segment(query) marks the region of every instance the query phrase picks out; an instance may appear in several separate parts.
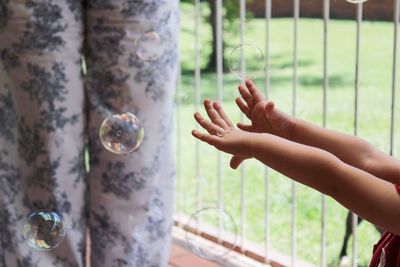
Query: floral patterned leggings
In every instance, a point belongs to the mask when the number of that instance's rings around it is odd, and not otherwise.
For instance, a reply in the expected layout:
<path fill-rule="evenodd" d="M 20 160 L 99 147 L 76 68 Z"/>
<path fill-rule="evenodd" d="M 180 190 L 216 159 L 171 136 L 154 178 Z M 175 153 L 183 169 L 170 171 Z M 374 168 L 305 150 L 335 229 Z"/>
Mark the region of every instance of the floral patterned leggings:
<path fill-rule="evenodd" d="M 173 97 L 178 68 L 178 44 L 179 2 L 175 0 L 0 0 L 0 267 L 85 267 L 87 229 L 90 236 L 91 267 L 121 267 L 125 266 L 146 267 L 161 267 L 167 265 L 171 237 L 169 231 L 172 224 L 174 181 L 174 167 L 172 155 Z M 125 111 L 132 112 L 141 119 L 145 130 L 145 138 L 139 150 L 124 156 L 110 153 L 103 148 L 98 136 L 99 127 L 106 116 Z M 68 226 L 66 237 L 59 247 L 47 252 L 39 252 L 29 247 L 23 239 L 21 228 L 26 217 L 30 212 L 42 209 L 55 210 L 63 216 Z M 165 41 L 163 54 L 157 61 L 142 61 L 135 52 L 136 40 L 145 33 L 156 31 Z M 82 71 L 82 59 L 86 60 L 87 71 Z"/>

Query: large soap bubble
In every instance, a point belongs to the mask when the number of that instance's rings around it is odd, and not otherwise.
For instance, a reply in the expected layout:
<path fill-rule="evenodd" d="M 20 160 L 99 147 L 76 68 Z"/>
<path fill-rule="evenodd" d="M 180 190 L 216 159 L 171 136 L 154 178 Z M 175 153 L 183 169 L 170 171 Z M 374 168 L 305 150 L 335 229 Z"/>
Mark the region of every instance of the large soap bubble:
<path fill-rule="evenodd" d="M 191 251 L 198 256 L 206 259 L 216 261 L 220 260 L 229 254 L 235 247 L 237 239 L 237 226 L 232 216 L 223 209 L 217 208 L 203 208 L 191 215 L 186 227 L 187 227 L 185 239 L 188 246 Z M 205 235 L 215 237 L 220 236 L 222 244 L 218 246 L 214 243 L 204 241 L 204 238 L 200 238 L 199 235 Z M 222 231 L 219 233 L 218 228 Z"/>
<path fill-rule="evenodd" d="M 44 251 L 50 250 L 56 248 L 63 240 L 66 234 L 66 227 L 63 219 L 61 215 L 55 211 L 45 210 L 39 210 L 29 214 L 24 224 L 23 229 L 23 235 L 25 239 L 29 246 L 37 250 Z"/>
<path fill-rule="evenodd" d="M 232 50 L 229 56 L 228 63 L 230 72 L 234 74 L 238 79 L 243 80 L 254 79 L 260 76 L 264 76 L 265 65 L 265 61 L 264 56 L 261 50 L 256 46 L 252 44 L 240 44 Z"/>
<path fill-rule="evenodd" d="M 164 44 L 163 40 L 157 32 L 145 32 L 137 41 L 137 46 L 136 55 L 141 59 L 144 61 L 154 61 L 158 59 L 163 55 L 164 51 Z"/>
<path fill-rule="evenodd" d="M 103 145 L 106 149 L 114 153 L 119 154 L 126 154 L 135 151 L 140 145 L 143 140 L 144 136 L 144 130 L 141 122 L 136 116 L 128 112 L 124 112 L 126 113 L 117 114 L 107 117 L 103 122 L 100 128 L 100 138 Z"/>

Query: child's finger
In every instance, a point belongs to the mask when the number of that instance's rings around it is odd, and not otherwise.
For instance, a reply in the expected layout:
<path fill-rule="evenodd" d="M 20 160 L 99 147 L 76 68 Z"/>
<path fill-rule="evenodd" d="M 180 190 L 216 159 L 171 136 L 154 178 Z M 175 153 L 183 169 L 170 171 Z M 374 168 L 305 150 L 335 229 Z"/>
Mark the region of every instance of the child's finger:
<path fill-rule="evenodd" d="M 215 146 L 218 142 L 219 137 L 212 135 L 204 133 L 201 132 L 196 130 L 192 130 L 192 135 L 196 138 L 211 145 Z"/>
<path fill-rule="evenodd" d="M 222 131 L 221 127 L 218 126 L 207 120 L 202 117 L 200 113 L 196 112 L 194 115 L 195 120 L 200 124 L 200 126 L 204 128 L 209 134 L 213 134 L 216 135 Z"/>
<path fill-rule="evenodd" d="M 242 98 L 238 97 L 237 97 L 235 101 L 240 110 L 247 116 L 247 118 L 251 119 L 251 116 L 250 111 L 247 105 Z"/>
<path fill-rule="evenodd" d="M 232 156 L 231 160 L 230 161 L 230 167 L 233 169 L 237 169 L 240 165 L 240 164 L 246 159 L 242 158 L 236 156 Z"/>
<path fill-rule="evenodd" d="M 239 85 L 239 92 L 242 97 L 247 104 L 248 108 L 251 110 L 253 109 L 254 105 L 253 99 L 251 95 L 247 89 L 242 85 Z"/>
<path fill-rule="evenodd" d="M 256 102 L 264 100 L 264 98 L 262 94 L 260 92 L 256 87 L 254 83 L 250 80 L 247 80 L 246 83 L 246 85 L 250 93 L 254 99 L 255 103 Z"/>
<path fill-rule="evenodd" d="M 218 112 L 220 116 L 225 122 L 229 127 L 234 128 L 234 125 L 233 124 L 222 108 L 220 104 L 218 102 L 214 102 L 213 105 L 214 109 Z"/>
<path fill-rule="evenodd" d="M 204 102 L 205 109 L 211 121 L 215 124 L 223 128 L 224 129 L 228 128 L 228 126 L 225 121 L 221 118 L 220 114 L 214 109 L 212 102 L 208 99 L 207 98 Z"/>
<path fill-rule="evenodd" d="M 237 123 L 237 127 L 242 130 L 250 132 L 251 130 L 252 132 L 252 127 L 251 125 L 247 125 L 242 123 Z"/>
<path fill-rule="evenodd" d="M 208 144 L 207 139 L 207 134 L 205 134 L 201 132 L 196 130 L 192 130 L 192 135 L 196 138 L 204 142 L 207 142 Z"/>

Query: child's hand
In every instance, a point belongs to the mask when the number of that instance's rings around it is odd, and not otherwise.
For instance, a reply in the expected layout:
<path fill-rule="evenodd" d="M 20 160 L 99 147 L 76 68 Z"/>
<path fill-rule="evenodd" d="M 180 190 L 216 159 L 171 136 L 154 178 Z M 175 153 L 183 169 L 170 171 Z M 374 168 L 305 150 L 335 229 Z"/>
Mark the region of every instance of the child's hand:
<path fill-rule="evenodd" d="M 221 107 L 217 102 L 212 103 L 210 100 L 205 100 L 204 103 L 207 114 L 211 121 L 209 121 L 203 118 L 199 112 L 194 114 L 195 119 L 209 134 L 194 130 L 192 132 L 193 136 L 204 142 L 209 144 L 224 152 L 231 154 L 236 158 L 244 160 L 252 157 L 252 155 L 249 146 L 251 142 L 251 133 L 236 129 Z M 232 167 L 232 160 L 231 165 Z"/>
<path fill-rule="evenodd" d="M 290 140 L 293 133 L 295 123 L 292 117 L 277 109 L 275 107 L 274 103 L 270 101 L 266 101 L 258 89 L 257 89 L 252 81 L 248 80 L 246 82 L 246 87 L 239 85 L 239 90 L 241 97 L 236 98 L 236 102 L 241 111 L 251 120 L 251 125 L 247 125 L 242 123 L 238 123 L 237 127 L 245 131 L 274 134 Z"/>
<path fill-rule="evenodd" d="M 290 140 L 293 134 L 295 123 L 292 117 L 275 108 L 275 104 L 271 101 L 266 101 L 264 97 L 256 87 L 252 81 L 248 80 L 246 82 L 246 87 L 239 85 L 239 90 L 241 97 L 236 97 L 236 103 L 240 109 L 251 121 L 251 125 L 247 125 L 242 123 L 237 124 L 238 128 L 249 132 L 270 133 Z M 231 160 L 231 167 L 235 169 L 247 158 L 240 158 L 242 157 L 233 156 Z"/>

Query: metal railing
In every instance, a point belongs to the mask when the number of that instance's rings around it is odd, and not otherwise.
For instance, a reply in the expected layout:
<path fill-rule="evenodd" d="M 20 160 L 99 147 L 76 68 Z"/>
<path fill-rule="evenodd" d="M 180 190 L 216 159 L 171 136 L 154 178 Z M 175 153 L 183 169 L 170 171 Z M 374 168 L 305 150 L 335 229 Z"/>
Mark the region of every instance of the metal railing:
<path fill-rule="evenodd" d="M 400 11 L 399 0 L 394 0 L 394 16 L 393 20 L 394 30 L 391 99 L 390 142 L 390 155 L 394 153 L 396 110 L 397 80 L 398 30 Z M 323 78 L 322 83 L 323 93 L 322 104 L 323 108 L 322 121 L 322 126 L 327 127 L 329 76 L 328 45 L 330 13 L 330 0 L 323 0 Z M 359 106 L 361 31 L 363 12 L 363 3 L 358 3 L 356 11 L 356 22 L 354 96 L 354 135 L 358 135 L 359 123 Z M 218 102 L 223 102 L 223 33 L 222 0 L 215 0 L 216 14 L 216 42 L 217 46 L 216 65 L 216 82 L 217 98 Z M 299 49 L 298 51 L 299 38 L 300 0 L 293 0 L 293 67 L 292 108 L 292 115 L 296 117 L 297 91 L 299 80 L 298 67 Z M 195 110 L 200 111 L 201 96 L 200 27 L 200 0 L 194 0 L 195 48 L 195 71 L 194 75 L 195 99 Z M 270 203 L 269 194 L 269 172 L 266 166 L 263 175 L 265 196 L 264 209 L 264 218 L 265 230 L 263 255 L 252 253 L 253 257 L 266 263 L 270 261 L 270 226 L 269 207 Z M 265 29 L 266 37 L 264 51 L 265 61 L 264 93 L 268 99 L 271 83 L 271 74 L 269 70 L 270 62 L 270 48 L 271 16 L 273 7 L 272 0 L 265 0 Z M 179 102 L 177 108 L 177 153 L 177 193 L 176 214 L 183 214 L 184 193 L 182 189 L 186 178 L 182 175 L 181 149 L 180 137 L 179 133 L 181 112 Z M 243 164 L 240 170 L 241 187 L 240 200 L 239 237 L 239 251 L 243 253 L 248 252 L 246 246 L 245 225 L 246 207 L 245 180 L 246 170 Z M 291 256 L 290 265 L 295 267 L 297 262 L 296 221 L 296 183 L 292 181 L 291 188 Z M 321 225 L 320 262 L 319 266 L 327 267 L 327 221 L 326 216 L 327 210 L 325 196 L 321 194 Z M 201 184 L 200 151 L 199 142 L 196 141 L 195 153 L 196 199 L 196 208 L 200 209 L 202 205 L 201 201 Z M 223 197 L 223 168 L 221 154 L 218 151 L 217 162 L 217 200 L 216 207 L 224 209 Z M 244 44 L 246 27 L 246 0 L 237 0 L 240 7 L 240 42 Z M 351 266 L 357 267 L 357 216 L 353 213 L 352 224 L 353 237 Z M 219 222 L 217 242 L 223 244 L 220 238 L 222 230 L 222 222 Z M 177 225 L 184 225 L 183 217 L 177 216 Z M 241 72 L 245 72 L 243 63 Z"/>

